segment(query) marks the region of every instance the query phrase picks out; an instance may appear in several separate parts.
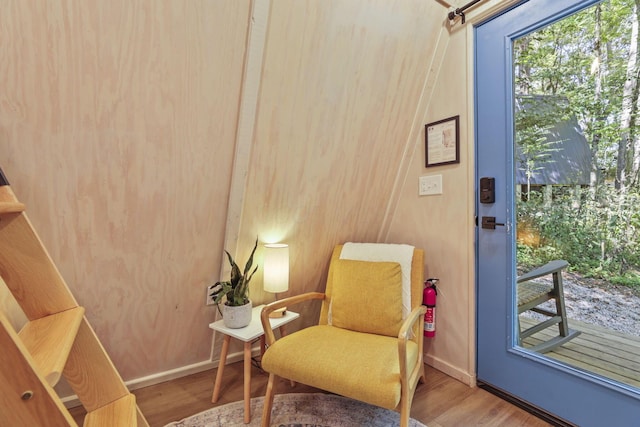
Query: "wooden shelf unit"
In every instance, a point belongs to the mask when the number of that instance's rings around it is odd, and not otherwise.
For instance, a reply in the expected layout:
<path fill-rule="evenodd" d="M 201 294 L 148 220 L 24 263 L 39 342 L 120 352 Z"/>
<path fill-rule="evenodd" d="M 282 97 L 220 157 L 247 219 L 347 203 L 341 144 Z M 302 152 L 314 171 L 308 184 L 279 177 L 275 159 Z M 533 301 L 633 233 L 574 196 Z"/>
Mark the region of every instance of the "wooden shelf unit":
<path fill-rule="evenodd" d="M 0 425 L 67 426 L 77 425 L 53 388 L 63 375 L 87 411 L 84 426 L 148 426 L 147 422 L 137 406 L 134 395 L 130 393 L 84 315 L 85 309 L 79 306 L 28 219 L 23 204 L 18 202 L 0 168 L 0 275 L 27 317 L 28 323 L 17 332 L 2 311 L 0 315 Z"/>

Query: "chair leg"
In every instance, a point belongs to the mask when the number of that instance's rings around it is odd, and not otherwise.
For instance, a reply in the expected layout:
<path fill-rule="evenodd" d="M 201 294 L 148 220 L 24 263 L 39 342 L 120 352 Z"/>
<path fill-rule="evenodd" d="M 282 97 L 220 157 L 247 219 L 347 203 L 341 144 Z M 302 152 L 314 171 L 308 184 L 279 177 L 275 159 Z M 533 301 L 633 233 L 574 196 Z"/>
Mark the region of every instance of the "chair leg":
<path fill-rule="evenodd" d="M 522 331 L 520 321 L 520 312 L 518 311 L 516 315 L 517 321 L 517 335 L 518 333 L 517 340 L 517 344 L 518 346 L 522 346 L 522 340 L 521 335 Z"/>
<path fill-rule="evenodd" d="M 400 412 L 400 427 L 409 427 L 409 408 L 405 408 L 405 405 L 402 405 L 402 409 Z"/>
<path fill-rule="evenodd" d="M 564 291 L 563 287 L 562 276 L 560 272 L 554 272 L 553 275 L 554 288 L 556 308 L 557 315 L 559 315 L 562 320 L 558 323 L 559 331 L 559 335 L 565 337 L 569 335 L 569 330 L 565 305 L 564 296 Z"/>
<path fill-rule="evenodd" d="M 402 396 L 400 404 L 400 427 L 408 427 L 409 423 L 410 415 L 411 399 L 407 398 L 408 397 Z"/>
<path fill-rule="evenodd" d="M 269 427 L 274 396 L 274 390 L 275 374 L 269 374 L 266 392 L 264 399 L 263 414 L 262 413 L 261 427 Z"/>
<path fill-rule="evenodd" d="M 400 427 L 408 427 L 410 418 L 410 414 L 413 398 L 418 384 L 422 379 L 426 380 L 424 365 L 422 363 L 420 372 L 418 372 L 418 378 L 411 383 L 408 378 L 402 382 L 401 391 L 401 397 L 398 408 L 400 413 Z"/>

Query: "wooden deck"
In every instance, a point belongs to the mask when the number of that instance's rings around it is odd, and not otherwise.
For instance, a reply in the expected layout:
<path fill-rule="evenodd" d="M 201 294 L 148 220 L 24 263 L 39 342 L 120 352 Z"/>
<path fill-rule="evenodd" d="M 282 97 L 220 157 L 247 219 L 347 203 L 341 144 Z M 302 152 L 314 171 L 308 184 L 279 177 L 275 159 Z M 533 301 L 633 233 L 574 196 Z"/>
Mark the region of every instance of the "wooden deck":
<path fill-rule="evenodd" d="M 570 329 L 578 330 L 582 332 L 579 336 L 560 347 L 546 353 L 545 355 L 563 362 L 569 365 L 580 368 L 629 385 L 640 388 L 640 337 L 627 335 L 598 326 L 577 321 L 569 318 L 568 320 Z M 557 326 L 552 326 L 524 340 L 524 347 L 535 345 L 556 335 L 558 331 Z M 522 329 L 533 324 L 533 320 L 521 316 Z"/>

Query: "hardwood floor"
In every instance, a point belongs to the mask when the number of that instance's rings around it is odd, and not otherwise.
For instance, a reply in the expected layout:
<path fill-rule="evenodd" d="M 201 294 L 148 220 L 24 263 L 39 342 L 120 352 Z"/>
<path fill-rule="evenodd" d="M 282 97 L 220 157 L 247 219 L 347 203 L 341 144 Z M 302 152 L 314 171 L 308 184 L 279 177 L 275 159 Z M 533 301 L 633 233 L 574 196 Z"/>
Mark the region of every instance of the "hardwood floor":
<path fill-rule="evenodd" d="M 448 376 L 432 368 L 427 366 L 427 382 L 418 386 L 412 406 L 411 417 L 431 427 L 486 426 L 521 426 L 539 427 L 551 425 L 537 417 L 480 388 L 471 388 Z M 210 370 L 140 389 L 134 391 L 138 404 L 148 421 L 151 427 L 159 427 L 218 405 L 243 400 L 243 372 L 242 361 L 228 365 L 225 369 L 220 401 L 216 404 L 211 404 L 211 398 L 216 370 Z M 254 366 L 252 374 L 252 397 L 264 396 L 268 376 Z M 276 393 L 299 392 L 318 392 L 319 390 L 300 384 L 293 388 L 284 380 L 276 385 Z M 70 412 L 81 426 L 84 415 L 82 408 L 73 408 Z M 252 414 L 254 418 L 261 414 Z"/>

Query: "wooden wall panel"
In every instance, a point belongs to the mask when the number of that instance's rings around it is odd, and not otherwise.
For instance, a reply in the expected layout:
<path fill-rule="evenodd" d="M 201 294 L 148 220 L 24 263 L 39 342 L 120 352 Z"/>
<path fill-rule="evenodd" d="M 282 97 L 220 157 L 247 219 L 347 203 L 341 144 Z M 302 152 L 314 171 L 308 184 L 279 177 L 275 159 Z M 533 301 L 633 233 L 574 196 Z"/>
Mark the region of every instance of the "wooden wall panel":
<path fill-rule="evenodd" d="M 0 9 L 0 162 L 18 197 L 27 204 L 27 212 L 79 302 L 87 307 L 87 315 L 125 380 L 200 362 L 209 358 L 211 333 L 207 325 L 214 317 L 214 308 L 204 306 L 205 284 L 219 276 L 248 20 L 249 0 L 182 0 L 16 1 L 1 0 Z"/>
<path fill-rule="evenodd" d="M 256 235 L 263 241 L 284 241 L 291 245 L 291 294 L 322 289 L 330 252 L 335 244 L 347 241 L 377 241 L 389 204 L 390 196 L 399 173 L 398 167 L 409 142 L 420 98 L 441 26 L 440 19 L 432 19 L 444 9 L 434 2 L 418 0 L 339 1 L 331 0 L 315 1 L 273 0 L 271 8 L 253 149 L 246 190 L 240 244 L 241 253 L 247 253 Z"/>
<path fill-rule="evenodd" d="M 473 373 L 472 241 L 469 228 L 472 212 L 472 138 L 463 140 L 462 164 L 425 170 L 423 123 L 460 113 L 464 132 L 471 128 L 465 72 L 470 36 L 454 28 L 449 42 L 445 2 L 432 0 L 271 0 L 261 72 L 247 84 L 259 86 L 255 121 L 248 170 L 234 171 L 246 175 L 246 187 L 232 211 L 240 216 L 238 229 L 225 230 L 236 139 L 251 0 L 97 0 L 92 2 L 0 0 L 0 162 L 20 199 L 26 203 L 29 216 L 126 380 L 182 367 L 208 359 L 214 308 L 204 307 L 204 284 L 218 279 L 226 234 L 240 237 L 229 246 L 243 264 L 257 235 L 262 242 L 286 241 L 291 247 L 291 294 L 322 289 L 332 246 L 348 240 L 406 242 L 426 249 L 427 270 L 443 279 L 444 296 L 438 342 L 428 350 L 460 375 Z M 445 194 L 437 197 L 417 197 L 418 176 L 442 172 Z M 256 304 L 274 296 L 261 293 L 261 268 L 251 284 Z M 315 313 L 305 307 L 305 319 Z"/>
<path fill-rule="evenodd" d="M 398 207 L 395 227 L 403 229 L 408 221 L 420 223 L 421 219 L 414 212 L 428 210 L 428 226 L 416 227 L 418 237 L 426 242 L 426 250 L 431 254 L 427 267 L 429 276 L 439 278 L 437 339 L 426 340 L 427 362 L 468 384 L 475 384 L 475 278 L 474 273 L 475 235 L 474 156 L 472 111 L 466 103 L 467 93 L 472 90 L 466 60 L 467 31 L 459 31 L 450 38 L 441 66 L 437 74 L 433 98 L 441 102 L 433 102 L 423 118 L 425 124 L 456 115 L 460 115 L 460 164 L 424 169 L 424 136 L 418 143 L 421 147 L 420 156 L 416 156 L 416 164 L 411 168 L 421 175 L 441 174 L 443 182 L 443 194 L 435 196 L 418 196 L 417 191 L 409 184 L 405 190 L 404 197 Z"/>
<path fill-rule="evenodd" d="M 460 115 L 460 163 L 432 168 L 424 168 L 424 129 L 415 140 L 415 154 L 408 168 L 407 179 L 400 189 L 400 194 L 388 231 L 390 237 L 422 242 L 426 251 L 425 255 L 427 274 L 440 279 L 439 286 L 436 339 L 425 339 L 426 362 L 467 384 L 474 385 L 476 380 L 476 329 L 475 316 L 476 306 L 475 283 L 475 171 L 473 69 L 473 24 L 513 4 L 514 0 L 489 0 L 468 10 L 464 26 L 459 18 L 451 25 L 447 20 L 443 55 L 433 63 L 430 77 L 434 82 L 428 105 L 420 121 L 424 124 L 454 116 Z M 418 196 L 418 177 L 428 175 L 442 175 L 443 195 Z M 467 1 L 449 1 L 456 7 L 462 7 Z"/>

